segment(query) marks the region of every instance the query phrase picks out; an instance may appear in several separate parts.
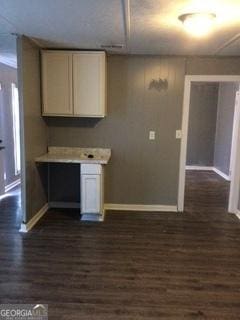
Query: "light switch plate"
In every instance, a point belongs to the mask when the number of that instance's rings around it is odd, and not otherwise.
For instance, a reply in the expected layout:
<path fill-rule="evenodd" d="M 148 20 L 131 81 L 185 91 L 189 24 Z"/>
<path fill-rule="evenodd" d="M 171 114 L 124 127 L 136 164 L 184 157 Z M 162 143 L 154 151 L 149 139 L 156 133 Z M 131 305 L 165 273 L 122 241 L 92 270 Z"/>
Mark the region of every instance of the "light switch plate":
<path fill-rule="evenodd" d="M 149 131 L 149 140 L 155 140 L 155 131 Z"/>
<path fill-rule="evenodd" d="M 180 130 L 176 130 L 176 139 L 181 139 L 182 137 L 182 131 Z"/>

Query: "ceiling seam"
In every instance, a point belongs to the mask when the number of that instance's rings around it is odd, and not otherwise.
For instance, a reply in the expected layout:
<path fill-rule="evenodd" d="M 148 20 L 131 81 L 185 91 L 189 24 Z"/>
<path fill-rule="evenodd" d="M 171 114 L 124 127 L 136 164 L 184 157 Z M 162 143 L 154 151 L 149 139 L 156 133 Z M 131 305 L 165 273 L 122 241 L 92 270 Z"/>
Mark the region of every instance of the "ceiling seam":
<path fill-rule="evenodd" d="M 235 42 L 240 38 L 240 33 L 237 34 L 229 40 L 227 41 L 214 52 L 215 56 L 216 55 L 229 46 Z"/>
<path fill-rule="evenodd" d="M 15 29 L 13 30 L 16 31 L 16 26 L 9 20 L 0 14 L 0 18 L 1 18 Z"/>
<path fill-rule="evenodd" d="M 35 43 L 38 47 L 43 48 L 43 46 L 38 39 L 31 37 L 29 37 L 33 43 Z"/>
<path fill-rule="evenodd" d="M 121 0 L 122 4 L 123 14 L 123 16 L 124 32 L 126 48 L 127 52 L 129 50 L 129 46 L 131 30 L 131 19 L 130 4 L 130 0 Z"/>

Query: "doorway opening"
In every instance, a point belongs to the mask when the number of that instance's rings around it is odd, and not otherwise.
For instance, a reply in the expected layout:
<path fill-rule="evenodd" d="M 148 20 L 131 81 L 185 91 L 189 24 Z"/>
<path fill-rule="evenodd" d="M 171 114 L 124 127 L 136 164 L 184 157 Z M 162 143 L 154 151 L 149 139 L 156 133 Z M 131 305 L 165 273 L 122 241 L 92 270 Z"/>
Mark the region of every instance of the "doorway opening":
<path fill-rule="evenodd" d="M 240 103 L 239 94 L 240 77 L 236 76 L 186 76 L 185 83 L 181 149 L 178 206 L 178 211 L 184 211 L 184 203 L 186 202 L 187 207 L 195 206 L 194 210 L 201 207 L 225 212 L 238 213 L 239 185 L 239 143 Z"/>
<path fill-rule="evenodd" d="M 7 214 L 9 220 L 9 215 L 13 216 L 11 220 L 17 223 L 15 227 L 18 227 L 21 221 L 22 212 L 21 207 L 21 167 L 20 116 L 18 85 L 17 58 L 16 41 L 16 37 L 8 35 L 2 35 L 1 38 L 0 71 L 0 143 L 0 210 L 1 214 L 0 219 L 5 219 L 4 215 Z"/>

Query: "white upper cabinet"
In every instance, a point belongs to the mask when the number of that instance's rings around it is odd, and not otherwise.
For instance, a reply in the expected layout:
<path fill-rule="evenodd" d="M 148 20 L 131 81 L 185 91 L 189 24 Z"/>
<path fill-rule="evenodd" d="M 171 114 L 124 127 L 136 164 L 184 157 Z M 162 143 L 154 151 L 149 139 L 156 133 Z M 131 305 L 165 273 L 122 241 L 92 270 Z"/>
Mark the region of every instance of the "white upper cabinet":
<path fill-rule="evenodd" d="M 105 52 L 67 51 L 60 51 L 42 50 L 42 74 L 43 106 L 43 116 L 61 116 L 84 117 L 104 117 L 106 114 L 106 56 Z"/>
<path fill-rule="evenodd" d="M 106 106 L 105 97 L 105 68 L 106 70 L 105 61 L 105 53 L 102 52 L 98 53 L 79 53 L 73 54 L 73 96 L 74 114 L 80 116 L 88 117 L 89 116 L 101 117 L 105 115 L 105 104 Z"/>
<path fill-rule="evenodd" d="M 42 81 L 43 115 L 53 116 L 58 115 L 69 116 L 73 114 L 72 93 L 72 55 L 68 53 L 62 52 L 46 51 L 42 51 Z"/>

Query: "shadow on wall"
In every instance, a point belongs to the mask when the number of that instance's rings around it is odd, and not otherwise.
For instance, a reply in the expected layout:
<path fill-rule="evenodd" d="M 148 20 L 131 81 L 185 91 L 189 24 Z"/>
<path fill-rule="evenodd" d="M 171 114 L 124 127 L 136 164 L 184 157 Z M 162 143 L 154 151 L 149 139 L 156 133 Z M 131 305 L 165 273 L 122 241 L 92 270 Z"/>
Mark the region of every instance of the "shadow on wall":
<path fill-rule="evenodd" d="M 47 125 L 47 126 L 62 127 L 76 127 L 89 128 L 93 128 L 97 126 L 103 119 L 104 118 L 82 118 L 64 117 L 44 117 L 44 120 Z"/>

